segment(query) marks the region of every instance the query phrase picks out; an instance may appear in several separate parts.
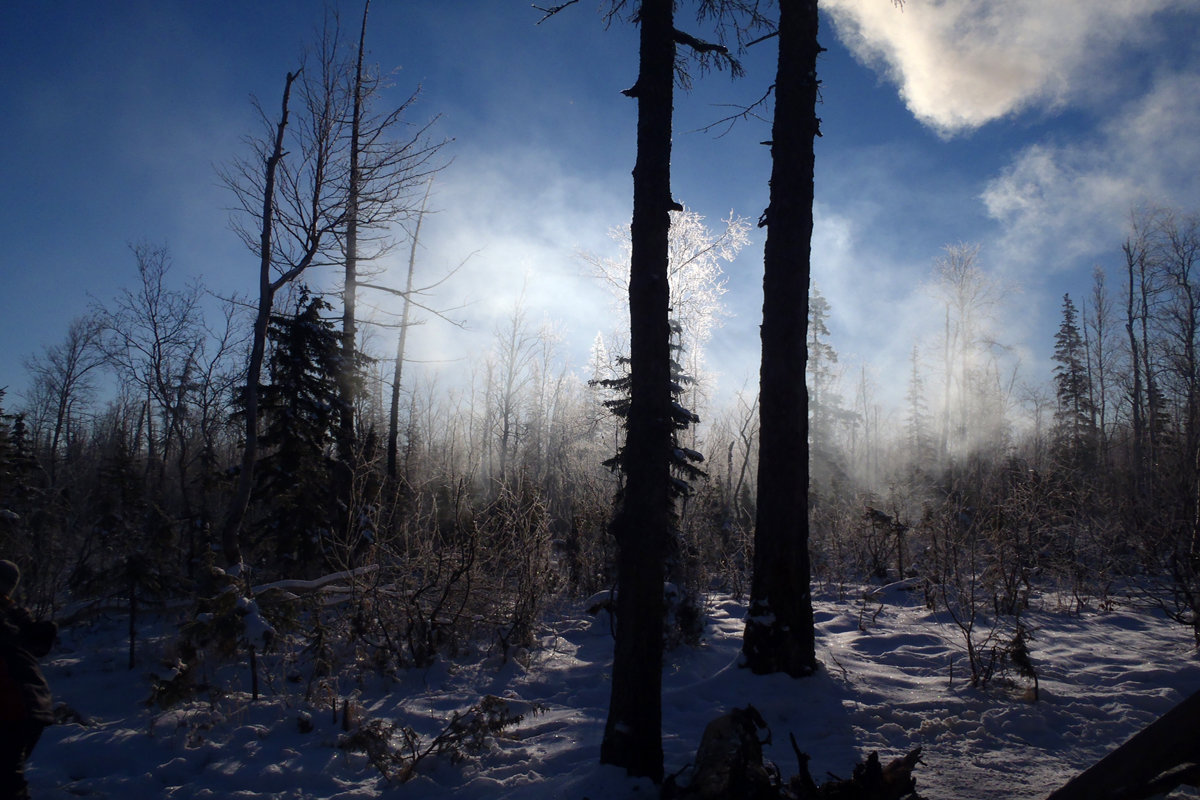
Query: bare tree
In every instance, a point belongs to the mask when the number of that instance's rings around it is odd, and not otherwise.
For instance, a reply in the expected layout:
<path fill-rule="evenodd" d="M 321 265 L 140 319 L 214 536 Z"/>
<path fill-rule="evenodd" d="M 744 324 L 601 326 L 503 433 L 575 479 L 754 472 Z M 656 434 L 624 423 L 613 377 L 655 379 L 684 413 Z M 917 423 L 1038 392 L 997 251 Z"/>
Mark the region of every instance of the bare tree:
<path fill-rule="evenodd" d="M 488 464 L 489 477 L 494 477 L 497 488 L 504 485 L 509 478 L 510 463 L 514 460 L 518 443 L 524 432 L 521 412 L 532 381 L 538 338 L 537 332 L 527 322 L 523 296 L 516 303 L 507 320 L 497 326 L 493 333 L 493 351 L 488 364 L 489 384 L 487 388 L 488 406 L 485 412 L 490 420 L 489 433 L 495 440 L 497 451 L 496 464 Z"/>
<path fill-rule="evenodd" d="M 46 418 L 50 427 L 46 451 L 47 460 L 46 469 L 52 486 L 56 483 L 58 458 L 63 444 L 72 438 L 80 410 L 88 404 L 95 388 L 94 379 L 97 369 L 105 363 L 105 355 L 100 346 L 101 326 L 95 316 L 84 316 L 71 321 L 64 340 L 27 359 L 24 365 L 33 378 L 29 401 L 41 412 L 36 416 Z"/>
<path fill-rule="evenodd" d="M 1094 392 L 1092 404 L 1096 414 L 1096 424 L 1099 435 L 1100 455 L 1102 465 L 1107 463 L 1112 416 L 1110 410 L 1114 374 L 1116 370 L 1113 321 L 1114 311 L 1113 302 L 1106 285 L 1106 277 L 1103 268 L 1096 266 L 1093 271 L 1093 282 L 1090 311 L 1084 321 L 1084 336 L 1089 355 L 1090 384 Z"/>
<path fill-rule="evenodd" d="M 944 247 L 945 255 L 937 260 L 934 267 L 937 292 L 945 304 L 944 375 L 944 390 L 940 449 L 943 459 L 952 455 L 964 455 L 971 445 L 973 392 L 978 382 L 985 352 L 991 344 L 987 337 L 988 325 L 1003 295 L 1003 286 L 980 267 L 978 260 L 979 245 L 958 243 Z"/>
<path fill-rule="evenodd" d="M 132 248 L 137 262 L 138 280 L 135 289 L 122 291 L 109 306 L 97 306 L 96 315 L 102 330 L 101 344 L 108 358 L 124 381 L 138 389 L 145 402 L 144 412 L 147 448 L 147 470 L 158 468 L 163 478 L 167 462 L 174 456 L 179 464 L 187 463 L 186 419 L 198 367 L 203 357 L 206 335 L 200 305 L 204 289 L 194 280 L 180 289 L 170 287 L 172 263 L 167 247 L 141 243 Z M 161 421 L 158 435 L 153 432 L 156 417 Z"/>
<path fill-rule="evenodd" d="M 360 285 L 360 273 L 362 264 L 379 256 L 389 248 L 387 228 L 413 214 L 415 189 L 442 167 L 433 160 L 444 142 L 431 142 L 425 137 L 433 123 L 413 127 L 404 117 L 418 97 L 415 92 L 395 108 L 382 112 L 375 110 L 383 101 L 384 81 L 378 70 L 364 69 L 366 34 L 370 0 L 366 0 L 363 9 L 357 52 L 349 82 L 350 112 L 347 153 L 345 226 L 341 236 L 344 255 L 343 322 L 342 335 L 343 373 L 340 377 L 342 397 L 338 444 L 342 459 L 349 462 L 353 457 L 355 395 L 359 384 L 357 372 L 358 292 Z M 412 290 L 411 281 L 405 294 L 406 299 Z M 416 223 L 424 212 L 424 200 Z"/>

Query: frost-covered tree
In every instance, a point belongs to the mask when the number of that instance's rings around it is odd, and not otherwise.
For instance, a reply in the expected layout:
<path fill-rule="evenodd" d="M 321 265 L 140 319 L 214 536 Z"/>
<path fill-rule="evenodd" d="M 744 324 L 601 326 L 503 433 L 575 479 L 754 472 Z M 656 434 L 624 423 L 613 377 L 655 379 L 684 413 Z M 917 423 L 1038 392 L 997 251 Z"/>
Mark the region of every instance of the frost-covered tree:
<path fill-rule="evenodd" d="M 944 302 L 943 379 L 942 425 L 940 433 L 942 457 L 967 455 L 973 443 L 974 431 L 973 425 L 979 418 L 976 390 L 987 382 L 980 378 L 986 362 L 985 351 L 989 343 L 988 328 L 1003 294 L 1002 285 L 979 265 L 979 245 L 959 243 L 944 247 L 944 254 L 934 265 L 935 294 Z"/>
<path fill-rule="evenodd" d="M 905 441 L 908 451 L 908 460 L 914 469 L 927 469 L 933 466 L 934 445 L 930 424 L 930 416 L 925 382 L 920 363 L 919 347 L 914 344 L 910 357 L 910 376 L 906 394 Z"/>
<path fill-rule="evenodd" d="M 749 240 L 750 222 L 731 213 L 721 228 L 711 229 L 699 213 L 686 209 L 672 213 L 668 244 L 668 301 L 672 323 L 679 328 L 677 335 L 682 373 L 691 378 L 691 389 L 683 403 L 700 417 L 710 388 L 704 365 L 705 348 L 714 330 L 722 324 L 727 315 L 722 298 L 727 289 L 723 266 L 732 263 Z M 631 241 L 628 228 L 612 228 L 608 234 L 619 245 L 619 256 L 612 258 L 602 258 L 588 253 L 581 256 L 592 268 L 593 273 L 612 293 L 617 308 L 623 311 L 628 309 Z"/>
<path fill-rule="evenodd" d="M 523 296 L 514 306 L 508 318 L 493 330 L 493 348 L 486 366 L 486 395 L 485 420 L 487 452 L 495 455 L 487 460 L 488 477 L 494 479 L 496 485 L 502 485 L 509 477 L 519 444 L 526 433 L 524 415 L 527 397 L 531 391 L 538 338 L 537 331 L 529 324 Z"/>

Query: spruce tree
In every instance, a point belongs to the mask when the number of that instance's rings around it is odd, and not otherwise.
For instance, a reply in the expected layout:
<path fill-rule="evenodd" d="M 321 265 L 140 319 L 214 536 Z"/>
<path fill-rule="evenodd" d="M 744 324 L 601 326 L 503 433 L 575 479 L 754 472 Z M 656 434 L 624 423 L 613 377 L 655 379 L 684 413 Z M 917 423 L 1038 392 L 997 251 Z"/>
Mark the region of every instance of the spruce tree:
<path fill-rule="evenodd" d="M 267 454 L 259 465 L 258 491 L 266 511 L 259 526 L 262 537 L 273 545 L 277 557 L 311 566 L 324 552 L 337 517 L 334 492 L 332 447 L 341 418 L 343 398 L 341 383 L 343 354 L 340 335 L 332 321 L 321 316 L 332 308 L 322 297 L 311 295 L 306 287 L 302 287 L 295 315 L 272 315 L 267 334 L 273 348 L 269 364 L 270 385 L 261 388 L 265 427 L 261 442 Z"/>
<path fill-rule="evenodd" d="M 924 378 L 921 372 L 918 346 L 914 344 L 910 359 L 911 364 L 909 384 L 905 399 L 908 407 L 906 422 L 906 442 L 908 446 L 910 463 L 913 473 L 932 467 L 934 458 L 934 446 L 930 429 L 930 419 Z"/>
<path fill-rule="evenodd" d="M 1092 388 L 1087 366 L 1087 355 L 1078 322 L 1078 312 L 1068 294 L 1064 294 L 1062 308 L 1062 320 L 1055 338 L 1054 361 L 1056 365 L 1053 370 L 1056 398 L 1055 422 L 1053 441 L 1054 452 L 1062 466 L 1072 470 L 1085 469 L 1093 465 L 1097 441 Z"/>

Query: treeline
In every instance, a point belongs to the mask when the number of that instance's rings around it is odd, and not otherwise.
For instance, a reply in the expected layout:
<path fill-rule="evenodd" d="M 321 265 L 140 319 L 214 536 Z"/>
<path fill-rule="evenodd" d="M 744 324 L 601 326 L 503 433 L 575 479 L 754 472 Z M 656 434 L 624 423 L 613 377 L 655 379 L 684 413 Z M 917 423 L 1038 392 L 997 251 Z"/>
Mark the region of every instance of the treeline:
<path fill-rule="evenodd" d="M 827 325 L 829 305 L 815 290 L 810 304 L 809 377 L 813 431 L 813 480 L 810 497 L 817 576 L 852 582 L 868 574 L 895 577 L 897 568 L 935 583 L 962 566 L 942 563 L 955 549 L 970 545 L 973 563 L 963 574 L 977 578 L 986 602 L 1005 609 L 1031 595 L 1034 585 L 1060 589 L 1076 603 L 1106 602 L 1114 588 L 1146 596 L 1200 636 L 1199 447 L 1196 345 L 1200 311 L 1195 272 L 1200 243 L 1200 216 L 1174 209 L 1137 210 L 1109 269 L 1097 267 L 1083 300 L 1062 297 L 1060 323 L 1053 341 L 1042 343 L 1054 366 L 1049 385 L 1025 381 L 1003 337 L 1006 287 L 980 266 L 978 246 L 952 245 L 934 266 L 931 309 L 944 319 L 943 335 L 913 347 L 903 409 L 882 409 L 865 368 L 859 376 L 842 374 Z"/>
<path fill-rule="evenodd" d="M 868 383 L 840 373 L 826 301 L 816 289 L 810 305 L 809 382 L 813 480 L 810 498 L 815 576 L 833 586 L 935 571 L 936 534 L 984 538 L 996 595 L 1012 599 L 1051 576 L 1080 601 L 1104 595 L 1121 578 L 1150 575 L 1173 592 L 1181 620 L 1195 620 L 1198 451 L 1195 345 L 1200 308 L 1189 271 L 1200 237 L 1196 218 L 1162 210 L 1138 215 L 1122 249 L 1125 284 L 1114 290 L 1099 269 L 1086 302 L 1063 299 L 1052 385 L 1035 388 L 1005 374 L 987 319 L 990 288 L 972 247 L 953 246 L 937 265 L 950 339 L 926 345 L 942 361 L 931 368 L 914 347 L 904 409 L 886 411 L 871 403 Z M 478 584 L 497 599 L 511 591 L 513 619 L 487 611 L 494 628 L 528 628 L 552 596 L 584 597 L 613 584 L 613 547 L 606 529 L 620 477 L 604 465 L 621 446 L 620 420 L 611 410 L 621 359 L 598 343 L 583 374 L 565 362 L 560 335 L 550 323 L 532 324 L 521 305 L 492 333 L 492 348 L 465 368 L 471 379 L 443 388 L 431 372 L 403 389 L 391 475 L 388 456 L 392 362 L 360 353 L 356 368 L 353 448 L 346 459 L 340 449 L 342 340 L 335 301 L 300 287 L 287 295 L 270 319 L 262 409 L 262 450 L 242 541 L 256 581 L 311 577 L 372 563 L 412 571 L 460 546 L 475 548 L 476 567 L 512 585 Z M 214 319 L 202 285 L 172 281 L 170 256 L 162 247 L 134 247 L 138 284 L 72 323 L 61 342 L 28 359 L 29 388 L 20 407 L 6 399 L 0 443 L 4 550 L 28 566 L 27 591 L 43 607 L 137 592 L 147 602 L 196 591 L 209 564 L 222 565 L 219 533 L 238 472 L 247 320 L 230 305 Z M 672 577 L 686 591 L 746 591 L 756 482 L 757 410 L 753 395 L 737 395 L 731 408 L 712 409 L 699 392 L 689 391 L 706 423 L 689 433 L 689 447 L 706 455 L 705 471 L 683 508 Z M 521 563 L 500 567 L 491 561 L 520 555 Z"/>

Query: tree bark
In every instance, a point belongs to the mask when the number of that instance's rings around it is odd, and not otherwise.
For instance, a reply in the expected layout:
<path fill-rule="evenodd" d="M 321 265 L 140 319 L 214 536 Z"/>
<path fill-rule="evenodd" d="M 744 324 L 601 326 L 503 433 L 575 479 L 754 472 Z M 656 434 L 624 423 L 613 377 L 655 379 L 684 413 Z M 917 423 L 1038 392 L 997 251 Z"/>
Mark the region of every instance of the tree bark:
<path fill-rule="evenodd" d="M 818 16 L 816 0 L 780 0 L 778 73 L 775 86 L 776 102 L 772 136 L 771 198 L 762 223 L 767 229 L 764 257 L 764 293 L 760 379 L 760 438 L 755 545 L 750 605 L 743 641 L 744 664 L 758 674 L 784 672 L 794 677 L 811 674 L 816 668 L 814 625 L 810 585 L 807 496 L 809 479 L 808 398 L 806 385 L 808 305 L 814 189 L 814 139 L 818 135 L 816 61 L 820 48 L 817 42 Z"/>
<path fill-rule="evenodd" d="M 640 6 L 640 63 L 637 83 L 625 93 L 638 101 L 637 156 L 633 173 L 634 199 L 631 227 L 630 322 L 631 382 L 626 444 L 623 457 L 626 485 L 611 528 L 618 544 L 617 622 L 610 707 L 600 754 L 602 762 L 624 767 L 632 775 L 662 780 L 661 705 L 664 561 L 673 523 L 669 460 L 672 431 L 668 307 L 668 240 L 671 208 L 670 165 L 675 49 L 672 0 L 644 0 Z"/>

